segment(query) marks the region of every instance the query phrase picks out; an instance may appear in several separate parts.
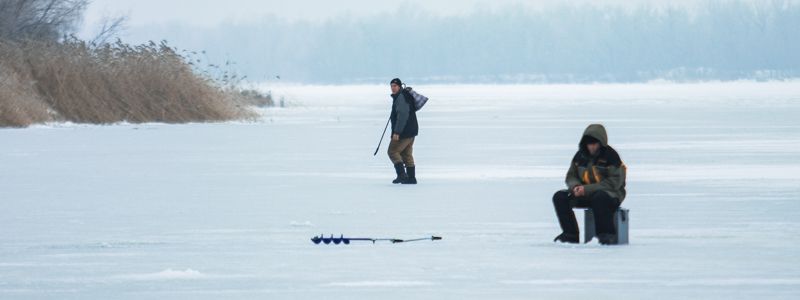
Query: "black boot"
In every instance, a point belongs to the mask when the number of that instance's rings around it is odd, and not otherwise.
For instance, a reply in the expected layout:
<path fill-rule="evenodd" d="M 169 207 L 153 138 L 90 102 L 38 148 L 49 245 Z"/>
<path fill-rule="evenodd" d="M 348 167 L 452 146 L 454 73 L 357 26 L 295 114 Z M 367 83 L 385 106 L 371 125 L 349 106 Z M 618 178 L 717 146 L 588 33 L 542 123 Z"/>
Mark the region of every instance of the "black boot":
<path fill-rule="evenodd" d="M 394 184 L 398 184 L 402 183 L 407 180 L 407 177 L 403 163 L 398 163 L 394 165 L 394 166 L 397 176 L 398 177 L 391 182 Z"/>
<path fill-rule="evenodd" d="M 598 237 L 600 244 L 605 245 L 614 245 L 618 244 L 617 237 L 616 235 L 612 234 L 599 234 Z"/>
<path fill-rule="evenodd" d="M 576 218 L 574 212 L 572 212 L 570 207 L 570 209 L 568 212 L 557 216 L 559 220 L 560 226 L 562 229 L 562 233 L 575 237 L 579 236 L 580 232 Z"/>
<path fill-rule="evenodd" d="M 415 175 L 415 167 L 407 167 L 406 169 L 407 173 L 407 177 L 403 184 L 417 184 L 417 181 Z"/>
<path fill-rule="evenodd" d="M 579 238 L 577 234 L 563 233 L 559 235 L 554 239 L 554 242 L 569 243 L 575 244 L 579 243 Z"/>

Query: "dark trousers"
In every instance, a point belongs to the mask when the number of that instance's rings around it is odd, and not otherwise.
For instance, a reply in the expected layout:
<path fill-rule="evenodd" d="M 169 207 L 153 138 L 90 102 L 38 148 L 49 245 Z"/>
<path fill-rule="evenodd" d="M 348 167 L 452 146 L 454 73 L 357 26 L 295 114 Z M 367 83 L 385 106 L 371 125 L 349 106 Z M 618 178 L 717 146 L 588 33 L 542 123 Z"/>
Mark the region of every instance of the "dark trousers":
<path fill-rule="evenodd" d="M 566 191 L 558 191 L 553 197 L 553 204 L 563 232 L 565 233 L 578 235 L 579 231 L 578 224 L 572 209 L 576 207 L 581 208 L 591 208 L 594 214 L 595 226 L 597 234 L 616 234 L 613 222 L 613 218 L 614 214 L 621 204 L 618 199 L 610 197 L 607 193 L 600 191 L 586 197 L 573 197 Z"/>

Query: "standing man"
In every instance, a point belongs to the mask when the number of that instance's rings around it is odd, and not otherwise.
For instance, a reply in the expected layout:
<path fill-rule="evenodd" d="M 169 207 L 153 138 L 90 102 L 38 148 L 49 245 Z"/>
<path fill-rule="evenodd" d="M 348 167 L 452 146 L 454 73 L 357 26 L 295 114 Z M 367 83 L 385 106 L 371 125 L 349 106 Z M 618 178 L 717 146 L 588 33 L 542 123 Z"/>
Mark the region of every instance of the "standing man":
<path fill-rule="evenodd" d="M 395 184 L 417 184 L 415 173 L 415 165 L 413 155 L 413 146 L 415 138 L 418 134 L 418 125 L 415 106 L 413 97 L 406 91 L 402 87 L 403 83 L 400 79 L 396 78 L 390 81 L 393 103 L 390 117 L 392 129 L 391 141 L 388 148 L 388 154 L 390 159 L 394 165 L 397 177 L 393 182 Z"/>
<path fill-rule="evenodd" d="M 566 176 L 566 184 L 568 189 L 557 192 L 553 197 L 553 202 L 562 232 L 553 240 L 565 243 L 579 243 L 579 228 L 572 207 L 587 207 L 592 209 L 595 217 L 595 226 L 600 243 L 605 245 L 616 244 L 617 238 L 612 218 L 626 196 L 626 167 L 617 152 L 609 145 L 606 130 L 603 125 L 593 124 L 587 127 L 579 144 L 579 149 L 572 160 L 571 165 Z"/>

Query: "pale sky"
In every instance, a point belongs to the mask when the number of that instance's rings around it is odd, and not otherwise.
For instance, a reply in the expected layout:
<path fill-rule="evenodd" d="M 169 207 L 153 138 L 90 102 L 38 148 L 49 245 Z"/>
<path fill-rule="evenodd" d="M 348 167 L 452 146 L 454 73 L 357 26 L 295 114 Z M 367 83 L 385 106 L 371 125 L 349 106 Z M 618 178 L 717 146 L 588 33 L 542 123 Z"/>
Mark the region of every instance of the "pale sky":
<path fill-rule="evenodd" d="M 355 15 L 367 15 L 396 10 L 401 4 L 411 5 L 431 11 L 453 14 L 462 13 L 480 5 L 495 6 L 499 3 L 524 3 L 532 1 L 506 0 L 493 1 L 479 0 L 405 0 L 395 1 L 349 0 L 326 1 L 314 0 L 277 1 L 269 0 L 155 0 L 94 0 L 86 14 L 87 22 L 95 21 L 103 15 L 125 14 L 130 16 L 129 24 L 133 26 L 156 23 L 178 23 L 196 25 L 212 25 L 227 21 L 246 21 L 269 15 L 276 15 L 287 19 L 318 20 L 347 13 Z"/>
<path fill-rule="evenodd" d="M 613 6 L 618 9 L 595 10 L 599 13 L 618 12 L 620 8 L 636 13 L 635 8 L 660 8 L 671 7 L 684 8 L 691 14 L 713 16 L 716 8 L 726 6 L 709 4 L 738 2 L 771 9 L 774 2 L 765 0 L 384 0 L 125 0 L 94 0 L 86 12 L 84 29 L 78 36 L 88 39 L 94 38 L 99 27 L 98 21 L 104 16 L 127 15 L 127 30 L 120 31 L 120 37 L 127 42 L 140 43 L 152 40 L 168 40 L 171 45 L 182 49 L 207 50 L 208 60 L 250 62 L 247 66 L 237 67 L 254 76 L 281 74 L 305 80 L 331 80 L 339 75 L 332 75 L 328 66 L 339 62 L 328 54 L 309 45 L 308 39 L 330 44 L 335 43 L 323 36 L 319 26 L 308 26 L 279 22 L 263 29 L 281 31 L 270 33 L 281 39 L 281 43 L 270 44 L 267 37 L 252 32 L 224 31 L 219 29 L 233 30 L 225 23 L 242 24 L 240 28 L 258 31 L 260 21 L 279 20 L 322 22 L 334 17 L 359 18 L 386 13 L 388 24 L 380 24 L 380 20 L 372 19 L 362 24 L 383 28 L 383 32 L 402 21 L 397 19 L 397 11 L 412 11 L 417 8 L 427 15 L 458 15 L 502 9 L 497 15 L 481 14 L 482 20 L 456 19 L 459 26 L 475 24 L 489 28 L 496 22 L 492 18 L 512 15 L 506 9 L 551 11 L 562 15 L 548 15 L 548 20 L 564 28 L 547 28 L 553 37 L 565 36 L 568 32 L 585 33 L 584 20 L 571 20 L 569 11 L 555 6 L 568 6 L 580 9 L 595 6 Z M 458 61 L 469 61 L 488 53 L 501 60 L 509 51 L 494 52 L 481 48 L 483 52 L 459 51 L 455 53 L 435 52 L 439 49 L 451 49 L 431 41 L 436 47 L 428 54 L 418 54 L 418 59 L 434 64 L 443 59 L 450 59 L 451 63 L 445 63 L 419 76 L 461 75 L 478 76 L 517 67 L 514 62 L 506 62 L 501 69 L 497 64 L 480 64 L 486 71 L 459 67 Z M 371 55 L 369 60 L 349 55 L 345 45 L 337 55 L 351 59 L 341 62 L 341 66 L 361 66 L 346 75 L 356 79 L 395 72 L 364 63 L 362 61 L 378 61 L 384 53 L 373 51 L 371 43 L 363 42 L 357 55 Z M 568 56 L 610 49 L 606 44 L 591 44 L 598 49 L 582 48 L 583 42 L 562 45 L 573 50 L 562 56 L 548 48 L 552 56 L 564 60 L 549 67 L 551 63 L 535 60 L 537 56 L 526 56 L 520 52 L 516 56 L 531 57 L 530 68 L 539 68 L 548 72 L 552 69 L 595 71 L 569 60 Z M 695 49 L 671 48 L 653 50 L 668 57 L 659 62 L 663 69 L 686 66 L 668 60 L 681 61 L 680 57 L 669 51 L 690 52 Z M 639 45 L 639 49 L 649 49 L 651 40 L 635 40 L 639 31 L 619 33 L 621 38 L 634 37 L 613 47 L 623 47 L 632 43 Z M 357 34 L 359 29 L 346 28 L 347 23 L 340 20 L 329 24 L 342 33 L 352 30 Z M 463 44 L 474 42 L 471 33 L 463 33 L 453 38 Z M 754 56 L 747 58 L 755 64 L 762 61 L 772 69 L 772 60 Z M 415 29 L 430 32 L 433 37 L 439 32 L 459 32 L 427 27 Z M 640 65 L 626 65 L 626 68 L 650 68 L 655 65 L 644 59 Z M 726 17 L 725 22 L 736 22 L 736 16 L 723 11 L 718 15 Z M 724 32 L 725 24 L 716 24 L 713 30 Z M 789 61 L 778 46 L 775 55 Z M 631 19 L 631 25 L 641 25 L 648 21 Z M 536 49 L 535 36 L 525 43 Z M 515 37 L 499 36 L 499 40 L 510 41 Z M 616 52 L 609 50 L 604 58 L 613 56 Z M 616 37 L 615 33 L 604 32 L 608 38 Z M 712 47 L 705 50 L 709 52 L 722 51 Z M 714 60 L 700 54 L 697 59 Z M 751 53 L 761 53 L 746 45 Z M 780 27 L 775 27 L 789 33 L 794 31 Z M 799 6 L 800 0 L 788 0 Z M 514 51 L 527 51 L 524 46 Z M 560 39 L 550 39 L 557 45 Z M 592 61 L 591 53 L 584 56 Z M 399 57 L 397 51 L 388 53 Z M 538 14 L 519 14 L 523 17 Z M 606 68 L 599 65 L 595 69 Z"/>

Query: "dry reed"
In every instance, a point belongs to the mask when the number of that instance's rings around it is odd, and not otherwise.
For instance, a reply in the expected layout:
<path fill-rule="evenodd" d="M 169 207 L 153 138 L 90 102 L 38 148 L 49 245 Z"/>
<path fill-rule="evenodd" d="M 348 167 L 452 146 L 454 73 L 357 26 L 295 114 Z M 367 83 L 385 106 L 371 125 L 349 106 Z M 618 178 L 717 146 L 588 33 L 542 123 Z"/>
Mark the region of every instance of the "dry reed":
<path fill-rule="evenodd" d="M 148 122 L 176 123 L 222 121 L 252 117 L 253 113 L 246 107 L 243 94 L 233 89 L 223 87 L 212 79 L 197 74 L 181 55 L 164 43 L 132 46 L 120 42 L 95 46 L 76 40 L 61 42 L 26 41 L 22 42 L 0 41 L 0 126 L 11 127 L 22 127 L 37 123 L 57 121 L 68 121 L 78 123 L 105 124 L 121 122 L 139 123 Z"/>

